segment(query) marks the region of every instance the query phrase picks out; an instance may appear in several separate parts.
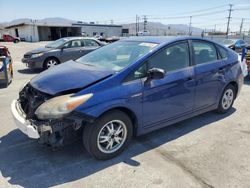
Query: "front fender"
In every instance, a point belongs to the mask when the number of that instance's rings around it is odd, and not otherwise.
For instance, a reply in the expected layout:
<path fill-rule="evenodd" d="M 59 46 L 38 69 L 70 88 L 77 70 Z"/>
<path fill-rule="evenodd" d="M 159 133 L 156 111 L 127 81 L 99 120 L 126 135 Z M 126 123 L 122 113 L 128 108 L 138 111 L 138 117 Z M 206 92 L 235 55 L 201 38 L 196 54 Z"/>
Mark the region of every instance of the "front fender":
<path fill-rule="evenodd" d="M 136 117 L 138 125 L 141 125 L 142 121 L 141 119 L 142 115 L 142 106 L 135 103 L 129 99 L 116 99 L 114 100 L 108 101 L 101 103 L 95 105 L 91 107 L 85 109 L 77 110 L 76 111 L 91 117 L 96 118 L 100 117 L 102 114 L 110 110 L 117 108 L 124 108 L 132 112 Z"/>

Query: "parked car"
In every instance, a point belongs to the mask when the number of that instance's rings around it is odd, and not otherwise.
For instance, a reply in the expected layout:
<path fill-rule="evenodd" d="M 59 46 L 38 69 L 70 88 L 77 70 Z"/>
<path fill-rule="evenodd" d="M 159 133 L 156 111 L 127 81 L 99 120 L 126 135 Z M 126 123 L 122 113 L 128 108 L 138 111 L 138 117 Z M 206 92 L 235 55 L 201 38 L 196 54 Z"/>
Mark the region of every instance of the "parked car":
<path fill-rule="evenodd" d="M 245 50 L 246 50 L 245 55 L 244 59 L 245 57 L 245 61 L 247 65 L 248 73 L 248 77 L 250 77 L 250 46 L 247 46 Z"/>
<path fill-rule="evenodd" d="M 3 34 L 3 36 L 2 37 L 4 42 L 12 42 L 17 43 L 21 41 L 22 40 L 18 37 L 12 36 L 8 34 Z"/>
<path fill-rule="evenodd" d="M 58 146 L 64 143 L 68 138 L 69 132 L 73 135 L 82 134 L 83 143 L 89 153 L 97 159 L 108 159 L 116 156 L 126 148 L 134 135 L 141 135 L 211 110 L 215 110 L 219 113 L 225 113 L 230 110 L 243 84 L 243 76 L 237 54 L 230 49 L 208 40 L 191 37 L 132 37 L 115 42 L 94 51 L 74 61 L 70 61 L 40 73 L 21 89 L 18 99 L 12 102 L 11 109 L 19 129 L 30 138 L 38 139 L 40 143 L 48 144 L 52 146 Z"/>
<path fill-rule="evenodd" d="M 40 68 L 47 69 L 58 64 L 71 60 L 74 60 L 104 45 L 103 43 L 97 40 L 92 38 L 74 37 L 68 37 L 66 38 L 62 38 L 50 43 L 43 48 L 38 48 L 28 52 L 24 54 L 22 61 L 24 63 L 26 63 L 29 68 Z"/>
<path fill-rule="evenodd" d="M 0 46 L 0 85 L 4 87 L 7 87 L 12 80 L 13 78 L 13 72 L 12 59 L 9 51 L 7 47 L 5 46 Z"/>
<path fill-rule="evenodd" d="M 217 42 L 237 52 L 237 53 L 241 53 L 242 49 L 246 47 L 247 47 L 247 43 L 244 40 L 240 39 L 219 39 Z"/>

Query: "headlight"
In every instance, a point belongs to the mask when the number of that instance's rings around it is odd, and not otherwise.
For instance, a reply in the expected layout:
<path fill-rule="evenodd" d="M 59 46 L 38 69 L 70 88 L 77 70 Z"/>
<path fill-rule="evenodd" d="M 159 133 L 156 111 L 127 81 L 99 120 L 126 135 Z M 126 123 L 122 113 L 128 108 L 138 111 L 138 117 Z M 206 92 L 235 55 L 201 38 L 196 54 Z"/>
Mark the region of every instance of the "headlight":
<path fill-rule="evenodd" d="M 45 102 L 39 106 L 35 113 L 39 119 L 55 119 L 60 118 L 67 114 L 71 112 L 80 105 L 82 104 L 92 97 L 94 95 L 91 93 L 89 94 L 82 95 L 80 96 L 75 96 L 74 98 L 73 94 L 65 95 L 53 98 Z"/>
<path fill-rule="evenodd" d="M 33 54 L 32 53 L 31 58 L 35 58 L 39 57 L 43 55 L 43 53 L 36 53 L 38 54 Z"/>

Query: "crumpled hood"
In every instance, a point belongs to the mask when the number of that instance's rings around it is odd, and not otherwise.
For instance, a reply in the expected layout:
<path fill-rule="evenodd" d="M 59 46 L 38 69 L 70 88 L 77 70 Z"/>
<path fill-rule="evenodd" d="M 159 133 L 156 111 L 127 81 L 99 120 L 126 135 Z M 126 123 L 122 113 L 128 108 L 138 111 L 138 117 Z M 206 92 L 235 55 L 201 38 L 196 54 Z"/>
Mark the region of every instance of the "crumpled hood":
<path fill-rule="evenodd" d="M 83 88 L 107 77 L 113 74 L 115 72 L 108 70 L 99 68 L 92 66 L 86 65 L 72 61 L 68 61 L 68 62 L 58 65 L 43 72 L 39 74 L 30 81 L 30 84 L 36 89 L 45 93 L 52 95 L 54 95 L 64 91 L 76 89 Z"/>
<path fill-rule="evenodd" d="M 52 50 L 54 50 L 54 48 L 36 48 L 36 49 L 29 51 L 26 53 L 24 54 L 33 54 L 45 52 Z"/>

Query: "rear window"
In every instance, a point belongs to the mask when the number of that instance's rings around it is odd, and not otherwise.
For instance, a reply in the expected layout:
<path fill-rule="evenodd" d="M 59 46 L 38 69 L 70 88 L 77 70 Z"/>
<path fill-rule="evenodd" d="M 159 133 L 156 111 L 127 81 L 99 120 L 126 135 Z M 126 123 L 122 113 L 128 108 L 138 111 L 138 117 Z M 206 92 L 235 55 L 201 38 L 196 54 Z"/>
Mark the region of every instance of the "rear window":
<path fill-rule="evenodd" d="M 196 41 L 193 41 L 192 43 L 193 45 L 195 55 L 194 53 L 194 55 L 196 64 L 202 64 L 210 62 L 217 60 L 217 52 L 213 44 L 212 43 Z"/>
<path fill-rule="evenodd" d="M 217 47 L 221 57 L 221 59 L 227 59 L 228 56 L 227 51 L 226 49 L 222 47 L 217 45 Z"/>

